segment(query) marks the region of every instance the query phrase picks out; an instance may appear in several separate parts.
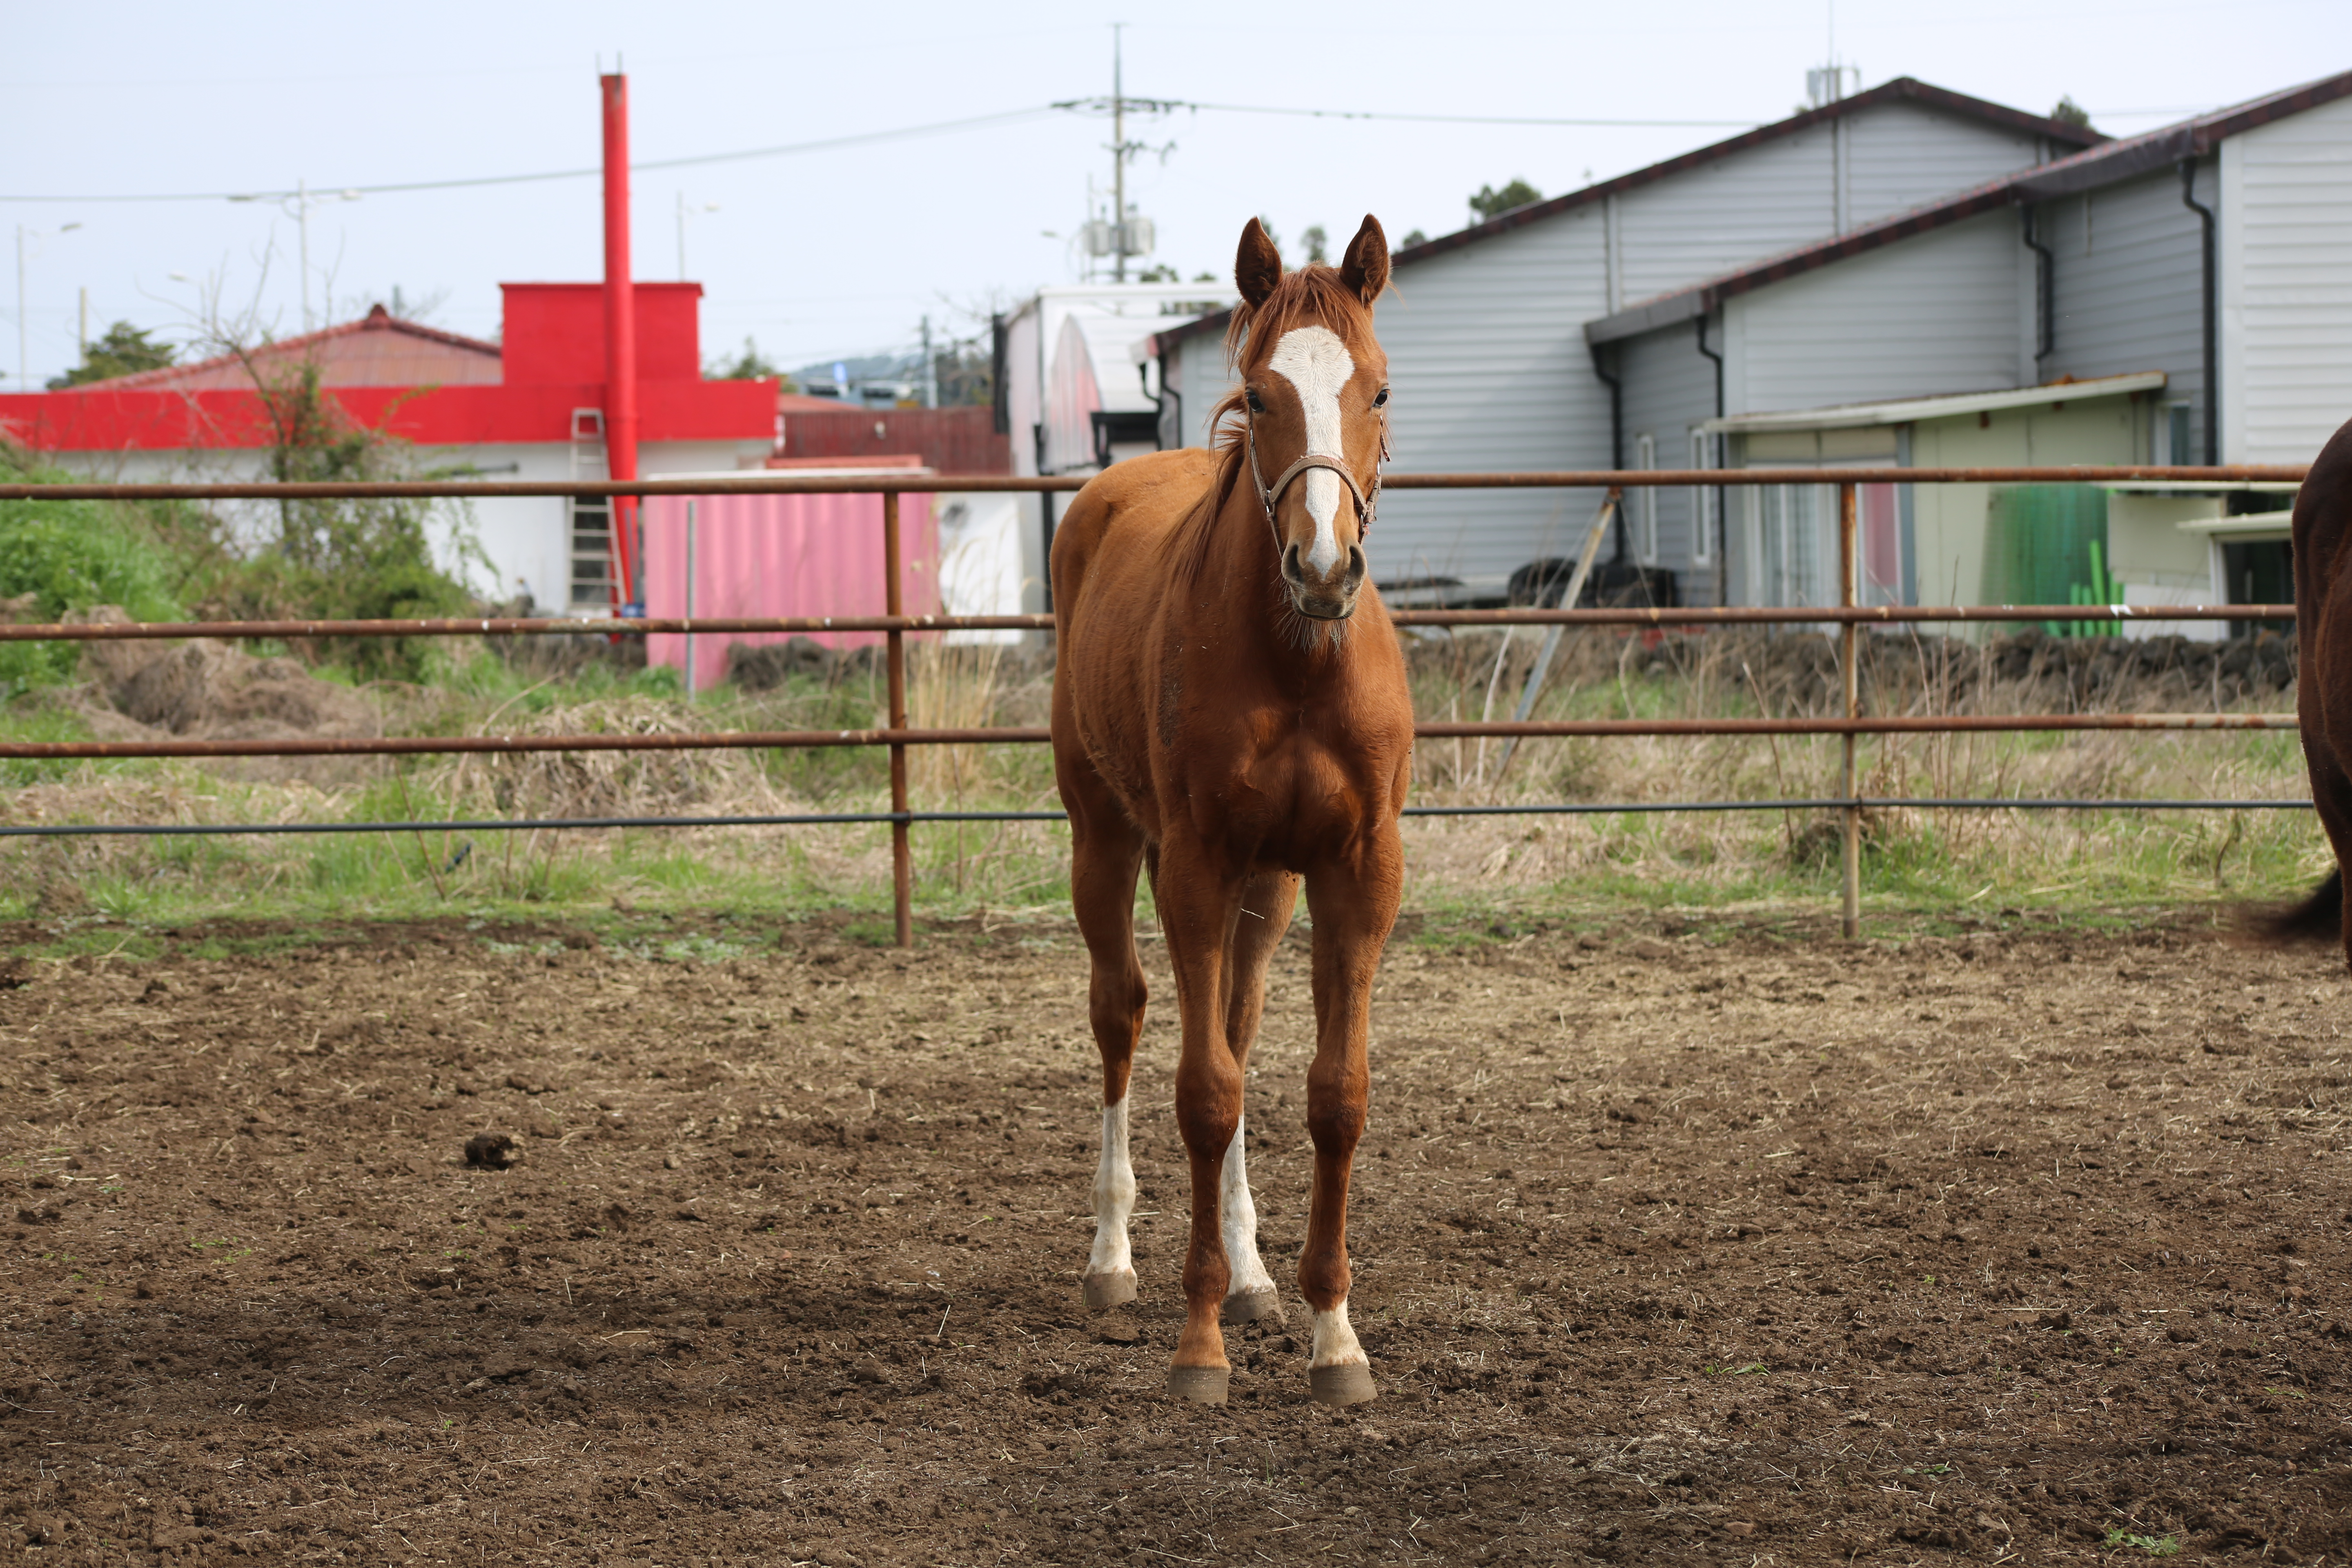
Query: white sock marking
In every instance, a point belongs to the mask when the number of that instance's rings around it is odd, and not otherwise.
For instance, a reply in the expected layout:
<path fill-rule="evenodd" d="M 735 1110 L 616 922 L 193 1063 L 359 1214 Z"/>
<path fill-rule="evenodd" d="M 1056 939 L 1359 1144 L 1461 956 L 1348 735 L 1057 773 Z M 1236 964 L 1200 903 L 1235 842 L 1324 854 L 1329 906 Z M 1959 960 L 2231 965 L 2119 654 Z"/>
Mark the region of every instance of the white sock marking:
<path fill-rule="evenodd" d="M 1323 1367 L 1348 1364 L 1369 1365 L 1368 1359 L 1349 1322 L 1346 1301 L 1344 1298 L 1333 1310 L 1314 1313 L 1311 1367 Z"/>
<path fill-rule="evenodd" d="M 1273 1291 L 1276 1288 L 1262 1261 L 1255 1242 L 1256 1215 L 1247 1179 L 1244 1149 L 1245 1125 L 1238 1121 L 1223 1162 L 1220 1177 L 1220 1211 L 1222 1237 L 1230 1269 L 1227 1298 Z"/>
<path fill-rule="evenodd" d="M 1295 329 L 1283 336 L 1267 362 L 1269 369 L 1289 380 L 1300 397 L 1306 426 L 1307 453 L 1344 459 L 1339 397 L 1356 368 L 1343 341 L 1327 327 L 1317 325 Z M 1338 475 L 1318 468 L 1302 475 L 1307 507 L 1316 525 L 1316 535 L 1307 561 L 1317 574 L 1328 575 L 1341 557 L 1335 532 L 1335 517 L 1344 488 Z"/>
<path fill-rule="evenodd" d="M 1101 1149 L 1093 1190 L 1097 1227 L 1087 1272 L 1090 1276 L 1132 1274 L 1132 1258 L 1128 1226 L 1138 1192 L 1129 1157 L 1128 1103 L 1125 1096 L 1104 1110 Z"/>

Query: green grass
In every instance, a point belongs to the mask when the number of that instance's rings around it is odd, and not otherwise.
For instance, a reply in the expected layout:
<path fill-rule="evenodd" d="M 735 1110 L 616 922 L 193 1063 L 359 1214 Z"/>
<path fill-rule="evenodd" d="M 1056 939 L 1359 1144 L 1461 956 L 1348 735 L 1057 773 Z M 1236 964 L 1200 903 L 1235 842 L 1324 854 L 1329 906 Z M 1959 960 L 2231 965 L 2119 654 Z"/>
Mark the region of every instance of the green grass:
<path fill-rule="evenodd" d="M 719 911 L 754 922 L 845 913 L 853 941 L 889 941 L 889 828 L 861 825 L 782 829 L 0 841 L 0 917 L 44 917 L 79 952 L 112 952 L 137 933 L 223 918 L 312 927 L 379 917 L 594 921 L 620 907 L 657 915 Z M 872 810 L 887 805 L 887 756 L 877 749 L 405 759 L 361 782 L 311 785 L 259 782 L 169 760 L 0 763 L 17 820 L 364 820 Z M 1599 930 L 1633 919 L 1813 931 L 1840 901 L 1836 813 L 1420 819 L 1407 825 L 1409 941 L 1433 944 L 1507 940 L 1540 929 Z M 2328 852 L 2307 812 L 1886 813 L 1867 818 L 1861 870 L 1865 933 L 1892 936 L 2062 921 L 2089 926 L 2132 923 L 2298 895 L 2325 873 Z M 2301 795 L 2303 763 L 2292 732 L 1867 738 L 1858 754 L 1870 795 Z M 688 704 L 673 673 L 593 665 L 554 679 L 459 644 L 443 660 L 441 679 L 387 710 L 394 731 L 826 729 L 878 722 L 881 683 L 864 674 L 751 695 L 727 687 Z M 1415 758 L 1414 800 L 1430 803 L 1808 795 L 1835 793 L 1836 742 L 1786 738 L 1538 741 L 1523 746 L 1499 782 L 1471 743 L 1427 742 Z M 1067 828 L 1044 824 L 919 825 L 912 832 L 919 920 L 936 922 L 984 911 L 1066 910 Z M 1752 689 L 1715 674 L 1625 670 L 1598 640 L 1571 658 L 1537 711 L 1543 716 L 1754 712 Z M 955 649 L 915 663 L 915 723 L 1038 723 L 1046 697 L 1043 676 Z M 922 749 L 910 755 L 916 804 L 1032 808 L 1056 803 L 1046 747 Z M 1478 713 L 1493 642 L 1461 656 L 1455 674 L 1425 660 L 1414 677 L 1423 713 Z M 58 740 L 90 732 L 71 706 L 37 693 L 0 706 L 0 739 Z M 2031 692 L 1987 700 L 1995 711 L 2052 705 Z"/>

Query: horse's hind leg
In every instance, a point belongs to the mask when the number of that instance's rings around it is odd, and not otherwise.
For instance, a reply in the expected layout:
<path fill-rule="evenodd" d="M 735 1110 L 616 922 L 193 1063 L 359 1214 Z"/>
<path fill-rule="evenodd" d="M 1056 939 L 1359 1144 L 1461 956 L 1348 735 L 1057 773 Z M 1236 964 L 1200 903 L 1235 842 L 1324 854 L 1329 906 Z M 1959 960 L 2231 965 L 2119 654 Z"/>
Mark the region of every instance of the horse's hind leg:
<path fill-rule="evenodd" d="M 1102 1310 L 1133 1300 L 1138 1293 L 1128 1226 L 1138 1193 L 1129 1150 L 1129 1089 L 1132 1059 L 1145 1015 L 1147 988 L 1133 939 L 1133 910 L 1137 876 L 1143 854 L 1142 837 L 1096 783 L 1093 800 L 1073 809 L 1073 909 L 1092 961 L 1088 1015 L 1101 1059 L 1104 1111 L 1101 1145 L 1093 1190 L 1096 1232 L 1083 1283 L 1087 1307 Z"/>
<path fill-rule="evenodd" d="M 1245 887 L 1234 938 L 1225 1042 L 1245 1079 L 1247 1056 L 1255 1039 L 1263 1015 L 1265 973 L 1293 918 L 1300 879 L 1289 872 L 1275 871 L 1258 874 Z M 1256 1244 L 1256 1215 L 1245 1169 L 1245 1113 L 1227 1146 L 1220 1178 L 1221 1234 L 1232 1275 L 1220 1315 L 1226 1324 L 1262 1320 L 1282 1321 L 1283 1314 L 1276 1285 L 1265 1267 Z"/>

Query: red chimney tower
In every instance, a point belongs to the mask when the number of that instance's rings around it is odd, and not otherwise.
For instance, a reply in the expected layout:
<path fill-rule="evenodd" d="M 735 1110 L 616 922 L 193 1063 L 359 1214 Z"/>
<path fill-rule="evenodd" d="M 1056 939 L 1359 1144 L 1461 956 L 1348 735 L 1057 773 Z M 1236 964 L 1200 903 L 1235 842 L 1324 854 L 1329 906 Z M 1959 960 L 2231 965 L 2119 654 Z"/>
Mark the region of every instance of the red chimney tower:
<path fill-rule="evenodd" d="M 601 77 L 603 117 L 605 361 L 604 418 L 608 476 L 616 481 L 638 478 L 637 351 L 634 287 L 631 272 L 627 100 L 625 75 L 617 73 Z M 634 551 L 639 510 L 638 497 L 614 497 L 611 512 L 618 605 L 642 604 L 642 595 L 635 578 Z"/>

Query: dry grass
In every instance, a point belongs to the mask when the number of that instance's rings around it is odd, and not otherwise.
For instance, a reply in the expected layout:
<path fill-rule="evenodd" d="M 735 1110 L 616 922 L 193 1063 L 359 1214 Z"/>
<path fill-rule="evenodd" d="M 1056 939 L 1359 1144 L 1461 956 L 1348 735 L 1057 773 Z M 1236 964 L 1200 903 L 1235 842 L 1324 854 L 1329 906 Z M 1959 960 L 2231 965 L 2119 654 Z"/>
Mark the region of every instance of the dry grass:
<path fill-rule="evenodd" d="M 25 899 L 65 879 L 215 900 L 331 886 L 350 896 L 566 898 L 679 894 L 868 905 L 887 897 L 888 829 L 868 825 L 497 836 L 468 862 L 459 843 L 300 839 L 22 841 L 0 856 Z M 887 766 L 880 752 L 829 750 L 782 754 L 743 751 L 532 753 L 422 759 L 368 778 L 237 777 L 185 763 L 97 764 L 40 773 L 12 795 L 11 821 L 178 822 L 768 814 L 887 810 Z M 2306 815 L 1888 811 L 1867 823 L 1874 896 L 1933 907 L 1986 896 L 2176 900 L 2282 889 L 2315 873 L 2325 850 Z M 1422 818 L 1406 826 L 1415 903 L 1497 906 L 1817 900 L 1834 868 L 1829 814 L 1738 813 Z M 2292 733 L 2071 733 L 1872 737 L 1861 748 L 1864 791 L 1871 795 L 2257 798 L 2303 795 L 2300 753 Z M 1415 805 L 1479 805 L 1805 798 L 1836 794 L 1839 742 L 1814 737 L 1643 737 L 1538 740 L 1517 748 L 1453 739 L 1424 743 L 1415 758 Z M 1811 634 L 1632 637 L 1580 630 L 1565 638 L 1535 713 L 1550 719 L 1838 712 L 1843 701 L 1832 640 Z M 386 694 L 393 727 L 421 731 L 564 733 L 850 727 L 879 721 L 881 679 L 862 668 L 755 695 L 726 690 L 692 704 L 646 680 L 470 682 Z M 1863 679 L 1871 711 L 1923 712 L 2289 708 L 2292 693 L 2163 668 L 2102 684 L 2077 647 L 2049 644 L 2032 657 L 1956 641 L 1872 636 Z M 919 900 L 940 910 L 1058 904 L 1066 875 L 1065 831 L 1055 823 L 929 824 L 916 828 Z M 909 719 L 922 728 L 1043 724 L 1051 668 L 1032 649 L 917 642 L 909 649 Z M 1418 710 L 1428 718 L 1508 717 L 1541 639 L 1478 632 L 1415 638 L 1412 665 Z M 909 798 L 919 810 L 1048 810 L 1057 805 L 1045 747 L 999 745 L 912 748 Z"/>

